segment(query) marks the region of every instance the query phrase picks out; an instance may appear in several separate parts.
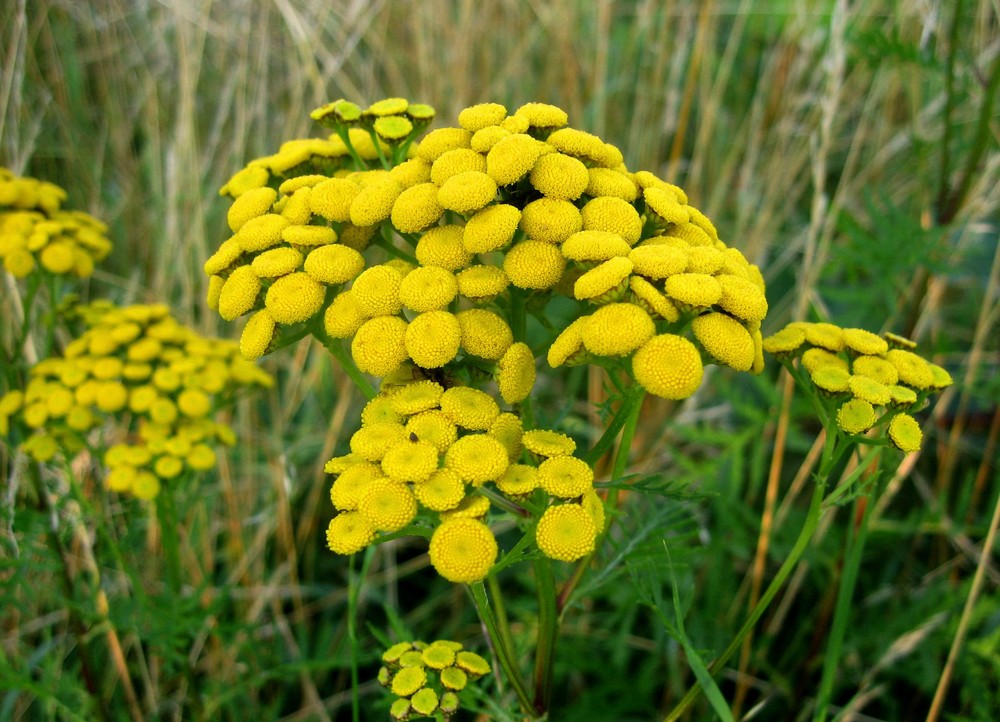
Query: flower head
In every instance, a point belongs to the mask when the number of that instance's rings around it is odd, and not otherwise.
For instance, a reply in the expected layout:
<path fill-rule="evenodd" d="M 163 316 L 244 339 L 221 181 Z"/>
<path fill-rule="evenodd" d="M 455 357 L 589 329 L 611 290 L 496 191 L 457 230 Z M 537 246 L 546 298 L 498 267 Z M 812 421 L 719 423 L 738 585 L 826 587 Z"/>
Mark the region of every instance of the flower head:
<path fill-rule="evenodd" d="M 552 506 L 546 509 L 538 523 L 536 531 L 536 542 L 542 553 L 553 559 L 570 562 L 582 558 L 594 550 L 597 533 L 597 528 L 590 514 L 578 504 L 569 503 Z"/>
<path fill-rule="evenodd" d="M 497 556 L 498 548 L 494 535 L 486 524 L 474 519 L 458 518 L 443 522 L 435 531 L 432 536 L 429 549 L 431 563 L 441 576 L 450 581 L 457 583 L 470 583 L 480 581 L 486 577 Z"/>

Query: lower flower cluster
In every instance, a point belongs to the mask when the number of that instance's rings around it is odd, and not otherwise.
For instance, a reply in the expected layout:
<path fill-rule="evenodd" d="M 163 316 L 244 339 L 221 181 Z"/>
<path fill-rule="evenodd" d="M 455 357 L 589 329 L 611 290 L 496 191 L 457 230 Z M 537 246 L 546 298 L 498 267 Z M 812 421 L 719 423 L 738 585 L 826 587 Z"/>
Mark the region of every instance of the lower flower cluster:
<path fill-rule="evenodd" d="M 448 719 L 459 709 L 459 694 L 467 685 L 490 672 L 490 665 L 479 655 L 464 649 L 461 643 L 449 640 L 438 640 L 429 644 L 420 641 L 399 643 L 386 650 L 381 659 L 386 664 L 379 670 L 378 681 L 397 697 L 390 709 L 391 718 L 401 721 L 440 714 Z"/>
<path fill-rule="evenodd" d="M 542 429 L 524 431 L 518 414 L 502 410 L 494 398 L 482 390 L 461 386 L 446 388 L 433 380 L 419 380 L 386 388 L 363 409 L 361 427 L 350 439 L 351 454 L 329 460 L 325 470 L 337 476 L 331 488 L 331 501 L 339 513 L 330 523 L 326 537 L 331 550 L 344 555 L 359 551 L 382 534 L 399 532 L 418 519 L 434 526 L 429 551 L 431 562 L 440 575 L 453 582 L 470 583 L 485 578 L 497 558 L 498 544 L 486 520 L 495 503 L 521 509 L 529 507 L 540 511 L 535 534 L 538 549 L 550 558 L 571 561 L 590 553 L 604 522 L 603 504 L 593 488 L 593 469 L 574 455 L 575 441 L 560 433 Z"/>
<path fill-rule="evenodd" d="M 946 369 L 925 359 L 915 352 L 916 343 L 890 332 L 881 337 L 864 329 L 840 327 L 830 323 L 793 322 L 763 341 L 764 349 L 787 365 L 797 361 L 798 369 L 819 394 L 837 403 L 835 418 L 838 428 L 845 433 L 855 435 L 865 434 L 876 428 L 883 431 L 892 445 L 906 453 L 920 450 L 923 432 L 911 413 L 920 410 L 929 396 L 951 385 L 953 381 Z"/>
<path fill-rule="evenodd" d="M 109 420 L 122 441 L 109 447 L 103 459 L 109 470 L 105 482 L 110 489 L 150 500 L 158 494 L 162 483 L 189 471 L 202 471 L 216 465 L 215 443 L 235 443 L 233 429 L 213 419 L 218 408 L 240 388 L 272 385 L 272 377 L 241 356 L 235 343 L 202 337 L 173 318 L 165 305 L 136 305 L 120 308 L 104 302 L 77 309 L 89 328 L 66 346 L 63 356 L 46 359 L 32 367 L 26 388 L 0 397 L 0 434 L 8 433 L 12 418 L 29 432 L 21 448 L 38 461 L 45 462 L 61 453 L 70 458 L 89 446 L 93 435 L 105 430 Z"/>

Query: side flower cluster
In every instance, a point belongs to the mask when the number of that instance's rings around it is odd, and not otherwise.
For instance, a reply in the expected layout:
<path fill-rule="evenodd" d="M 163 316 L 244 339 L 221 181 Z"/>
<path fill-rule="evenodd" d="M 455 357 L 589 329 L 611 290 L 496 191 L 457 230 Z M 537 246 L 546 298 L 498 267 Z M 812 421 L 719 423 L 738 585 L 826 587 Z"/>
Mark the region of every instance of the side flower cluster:
<path fill-rule="evenodd" d="M 20 447 L 37 461 L 47 462 L 60 453 L 69 459 L 92 444 L 110 422 L 120 442 L 108 447 L 103 460 L 109 470 L 105 478 L 108 488 L 149 500 L 158 494 L 161 484 L 189 471 L 198 471 L 215 467 L 215 443 L 235 443 L 233 429 L 215 420 L 216 413 L 240 388 L 272 385 L 272 377 L 241 356 L 235 344 L 224 340 L 205 338 L 175 320 L 164 305 L 137 305 L 119 308 L 107 303 L 96 303 L 79 310 L 89 329 L 67 345 L 63 356 L 46 359 L 32 367 L 27 388 L 0 396 L 0 433 L 9 434 L 12 420 L 22 425 L 28 435 Z"/>
<path fill-rule="evenodd" d="M 947 370 L 915 353 L 916 343 L 890 332 L 881 337 L 864 329 L 840 327 L 830 323 L 793 322 L 763 341 L 763 349 L 787 365 L 795 362 L 802 375 L 819 393 L 837 403 L 836 422 L 842 432 L 854 435 L 866 434 L 874 428 L 887 437 L 889 443 L 906 453 L 919 450 L 922 442 L 921 427 L 911 413 L 920 410 L 929 396 L 951 385 L 953 381 Z"/>
<path fill-rule="evenodd" d="M 91 276 L 95 264 L 107 256 L 111 249 L 106 225 L 87 213 L 62 209 L 62 205 L 66 198 L 65 190 L 51 183 L 25 177 L 17 177 L 5 168 L 0 168 L 0 258 L 6 271 L 18 278 L 24 278 L 39 268 L 56 275 L 72 275 L 82 278 Z"/>
<path fill-rule="evenodd" d="M 462 110 L 457 126 L 434 129 L 408 150 L 409 158 L 393 166 L 381 163 L 396 140 L 384 128 L 392 119 L 408 145 L 416 126 L 404 116 L 415 108 L 402 99 L 386 99 L 363 111 L 347 101 L 334 102 L 312 114 L 337 130 L 328 142 L 328 172 L 318 172 L 317 153 L 295 155 L 295 163 L 260 158 L 222 189 L 234 198 L 228 218 L 233 234 L 207 262 L 210 305 L 229 321 L 250 312 L 240 346 L 251 359 L 268 352 L 281 325 L 301 324 L 323 314 L 323 330 L 330 338 L 350 340 L 353 359 L 361 371 L 384 378 L 406 363 L 425 369 L 526 365 L 525 348 L 517 349 L 517 359 L 503 359 L 514 343 L 510 325 L 516 301 L 542 316 L 550 299 L 565 295 L 581 302 L 581 315 L 558 333 L 547 354 L 550 365 L 621 362 L 649 392 L 671 399 L 687 398 L 700 386 L 705 361 L 759 373 L 763 366 L 760 325 L 768 310 L 761 272 L 736 249 L 725 245 L 711 221 L 689 202 L 684 191 L 647 171 L 629 172 L 620 149 L 587 132 L 569 127 L 567 113 L 554 106 L 531 102 L 509 114 L 504 106 L 489 102 Z M 523 373 L 520 382 L 526 396 L 532 387 Z M 508 403 L 520 401 L 500 384 Z"/>
<path fill-rule="evenodd" d="M 382 656 L 383 665 L 378 672 L 378 682 L 396 697 L 390 709 L 391 718 L 401 721 L 440 714 L 447 720 L 459 709 L 459 694 L 468 684 L 491 672 L 486 660 L 479 655 L 464 649 L 461 643 L 449 640 L 438 640 L 429 644 L 420 641 L 399 643 L 389 648 Z"/>
<path fill-rule="evenodd" d="M 484 579 L 496 560 L 499 548 L 487 518 L 495 500 L 517 503 L 527 500 L 543 511 L 535 532 L 538 550 L 554 559 L 573 561 L 591 552 L 604 522 L 604 508 L 593 487 L 593 470 L 574 455 L 575 441 L 553 430 L 524 430 L 518 415 L 502 411 L 492 396 L 475 388 L 455 386 L 447 389 L 430 379 L 390 387 L 368 403 L 362 413 L 362 426 L 350 439 L 351 454 L 329 460 L 325 470 L 337 477 L 331 488 L 331 501 L 338 512 L 326 531 L 330 550 L 344 555 L 360 551 L 382 534 L 399 532 L 421 516 L 420 523 L 434 526 L 429 549 L 431 563 L 442 577 L 456 583 L 470 583 Z"/>

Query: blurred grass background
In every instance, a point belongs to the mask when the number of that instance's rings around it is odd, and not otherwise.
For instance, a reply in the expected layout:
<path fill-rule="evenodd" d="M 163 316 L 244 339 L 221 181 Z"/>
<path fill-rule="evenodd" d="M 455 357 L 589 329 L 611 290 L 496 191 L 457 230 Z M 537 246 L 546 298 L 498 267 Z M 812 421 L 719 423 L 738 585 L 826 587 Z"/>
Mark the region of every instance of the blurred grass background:
<path fill-rule="evenodd" d="M 723 236 L 765 270 L 770 308 L 764 335 L 798 317 L 908 334 L 958 381 L 929 414 L 924 452 L 907 460 L 877 509 L 833 700 L 845 720 L 924 720 L 958 626 L 997 496 L 1000 161 L 996 97 L 1000 40 L 996 0 L 594 0 L 276 0 L 270 4 L 245 0 L 10 0 L 0 5 L 0 164 L 66 187 L 71 204 L 109 222 L 116 249 L 91 283 L 90 295 L 128 302 L 165 301 L 201 330 L 236 338 L 206 307 L 202 262 L 227 235 L 220 186 L 251 158 L 272 152 L 286 139 L 318 134 L 307 113 L 339 96 L 365 103 L 397 94 L 438 108 L 438 125 L 452 124 L 459 109 L 477 102 L 550 102 L 568 110 L 571 123 L 621 147 L 631 170 L 649 169 L 684 188 Z M 349 719 L 349 645 L 345 626 L 347 562 L 324 551 L 322 533 L 331 513 L 322 463 L 347 443 L 362 403 L 322 350 L 301 345 L 265 362 L 280 378 L 275 393 L 238 408 L 241 443 L 212 479 L 178 497 L 189 577 L 186 592 L 164 605 L 154 527 L 140 505 L 95 494 L 107 535 L 135 556 L 134 576 L 108 566 L 101 581 L 111 599 L 110 626 L 87 630 L 98 641 L 115 632 L 133 678 L 127 684 L 111 662 L 99 665 L 93 684 L 108 707 L 94 710 L 70 627 L 70 605 L 87 619 L 87 600 L 65 590 L 63 564 L 43 543 L 53 518 L 8 478 L 2 515 L 0 719 Z M 805 405 L 790 404 L 788 438 L 773 443 L 787 387 L 774 366 L 749 381 L 718 371 L 684 407 L 649 406 L 635 452 L 635 473 L 648 473 L 668 497 L 626 507 L 622 523 L 633 541 L 609 552 L 606 572 L 592 578 L 586 605 L 572 609 L 559 650 L 559 693 L 552 719 L 649 720 L 665 714 L 692 681 L 681 647 L 643 606 L 675 577 L 686 609 L 685 629 L 706 660 L 723 648 L 738 628 L 756 584 L 777 566 L 798 532 L 817 427 Z M 726 697 L 743 696 L 746 719 L 795 720 L 811 714 L 850 516 L 847 507 L 829 517 L 812 552 L 759 627 L 751 653 L 720 677 Z M 475 639 L 478 630 L 460 592 L 428 574 L 420 546 L 400 542 L 378 548 L 360 599 L 362 662 L 371 681 L 380 636 Z M 939 719 L 990 720 L 1000 709 L 1000 572 L 988 565 Z M 55 510 L 69 550 L 94 537 L 92 522 L 71 506 Z M 575 377 L 579 403 L 565 423 L 581 430 L 591 416 L 583 402 L 600 384 Z M 385 718 L 376 686 L 365 683 L 363 719 Z M 764 567 L 753 565 L 764 517 L 772 520 Z M 531 605 L 510 609 L 519 629 L 531 631 Z M 526 583 L 516 572 L 503 575 L 511 590 Z M 704 703 L 689 718 L 712 717 Z"/>

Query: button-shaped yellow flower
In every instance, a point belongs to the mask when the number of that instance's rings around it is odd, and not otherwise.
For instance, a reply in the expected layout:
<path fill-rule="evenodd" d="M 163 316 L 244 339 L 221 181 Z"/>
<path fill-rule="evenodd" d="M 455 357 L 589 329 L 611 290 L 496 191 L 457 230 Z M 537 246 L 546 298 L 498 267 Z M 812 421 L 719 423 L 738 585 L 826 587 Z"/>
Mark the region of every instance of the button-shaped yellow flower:
<path fill-rule="evenodd" d="M 642 230 L 642 220 L 635 208 L 628 202 L 620 198 L 603 195 L 593 198 L 585 204 L 581 210 L 583 229 L 613 233 L 619 236 L 630 246 L 634 245 L 640 239 Z M 594 170 L 607 170 L 605 169 L 590 169 Z"/>
<path fill-rule="evenodd" d="M 578 504 L 562 504 L 547 508 L 538 523 L 536 530 L 536 542 L 540 551 L 550 558 L 568 562 L 575 561 L 594 551 L 597 532 L 597 528 L 591 516 Z"/>
<path fill-rule="evenodd" d="M 405 341 L 407 328 L 407 322 L 396 316 L 376 316 L 363 323 L 358 329 L 352 341 L 351 348 L 352 356 L 360 371 L 376 376 L 386 376 L 398 368 L 408 357 Z"/>
<path fill-rule="evenodd" d="M 363 256 L 356 250 L 340 244 L 331 244 L 318 247 L 310 251 L 304 260 L 304 271 L 310 276 L 321 283 L 334 285 L 348 282 L 356 277 L 364 270 L 365 264 Z"/>
<path fill-rule="evenodd" d="M 586 166 L 577 158 L 557 152 L 545 154 L 538 158 L 529 174 L 529 180 L 533 187 L 547 197 L 572 201 L 580 197 L 586 189 L 590 179 Z"/>
<path fill-rule="evenodd" d="M 276 278 L 296 271 L 302 266 L 303 260 L 302 253 L 295 248 L 285 247 L 277 247 L 264 252 L 253 259 L 251 267 L 256 275 L 261 278 Z"/>
<path fill-rule="evenodd" d="M 506 186 L 515 183 L 528 174 L 541 154 L 543 144 L 530 136 L 522 133 L 516 133 L 500 139 L 489 150 L 486 157 L 487 167 L 486 173 L 494 180 L 497 186 Z"/>
<path fill-rule="evenodd" d="M 361 190 L 357 184 L 349 180 L 341 178 L 331 178 L 313 187 L 309 197 L 309 206 L 312 213 L 322 217 L 329 221 L 344 223 L 350 220 L 350 209 L 354 200 Z"/>
<path fill-rule="evenodd" d="M 498 545 L 492 532 L 486 524 L 474 519 L 459 518 L 443 522 L 433 533 L 429 547 L 429 554 L 432 565 L 443 578 L 456 583 L 471 583 L 483 580 L 495 562 L 498 551 Z"/>
<path fill-rule="evenodd" d="M 255 360 L 265 354 L 274 337 L 276 326 L 273 316 L 267 309 L 261 309 L 248 319 L 240 338 L 240 350 L 244 357 L 251 360 Z"/>
<path fill-rule="evenodd" d="M 347 291 L 336 296 L 324 314 L 324 327 L 327 334 L 332 338 L 348 338 L 354 335 L 367 318 L 358 305 L 352 292 Z"/>
<path fill-rule="evenodd" d="M 461 502 L 465 495 L 465 484 L 457 473 L 450 469 L 442 468 L 434 471 L 426 481 L 414 485 L 413 492 L 419 503 L 432 511 L 443 512 L 456 508 Z"/>
<path fill-rule="evenodd" d="M 438 203 L 444 208 L 461 214 L 465 214 L 481 209 L 495 199 L 497 191 L 497 185 L 491 176 L 479 171 L 464 171 L 449 178 L 438 190 Z"/>
<path fill-rule="evenodd" d="M 438 188 L 434 183 L 427 182 L 414 185 L 402 191 L 396 199 L 392 207 L 390 218 L 394 227 L 402 233 L 416 233 L 423 230 L 438 221 L 444 211 L 437 199 Z"/>
<path fill-rule="evenodd" d="M 430 409 L 414 415 L 408 420 L 405 427 L 407 432 L 415 435 L 420 440 L 433 444 L 442 454 L 457 440 L 457 425 L 438 409 Z"/>
<path fill-rule="evenodd" d="M 838 410 L 836 418 L 838 426 L 845 432 L 851 434 L 860 434 L 868 430 L 875 424 L 876 416 L 872 404 L 865 400 L 854 397 L 842 405 Z"/>
<path fill-rule="evenodd" d="M 438 467 L 438 450 L 433 444 L 423 441 L 408 438 L 390 448 L 383 457 L 381 461 L 381 469 L 389 478 L 399 482 L 425 482 Z"/>
<path fill-rule="evenodd" d="M 331 501 L 336 509 L 341 511 L 356 510 L 361 497 L 371 483 L 384 476 L 379 465 L 369 462 L 362 461 L 351 465 L 341 472 L 332 485 L 330 495 Z"/>
<path fill-rule="evenodd" d="M 484 155 L 471 148 L 457 148 L 446 152 L 435 160 L 431 166 L 430 175 L 430 180 L 434 185 L 439 186 L 456 174 L 467 171 L 473 171 L 486 172 L 487 168 L 486 159 Z"/>
<path fill-rule="evenodd" d="M 446 269 L 434 266 L 423 266 L 413 270 L 402 279 L 399 289 L 399 298 L 403 306 L 418 313 L 442 309 L 446 307 L 453 301 L 459 290 L 458 282 L 454 274 Z"/>
<path fill-rule="evenodd" d="M 346 555 L 355 553 L 365 548 L 375 537 L 375 528 L 356 511 L 348 511 L 339 514 L 331 520 L 327 530 L 327 544 L 329 549 L 337 554 Z"/>
<path fill-rule="evenodd" d="M 293 324 L 303 322 L 312 317 L 322 308 L 325 296 L 325 287 L 305 272 L 297 272 L 279 278 L 272 283 L 265 296 L 265 306 L 276 323 Z"/>
<path fill-rule="evenodd" d="M 620 298 L 628 287 L 628 278 L 633 269 L 633 263 L 626 257 L 615 257 L 607 260 L 580 276 L 574 283 L 574 296 L 579 300 L 586 300 L 595 303 L 604 303 Z"/>
<path fill-rule="evenodd" d="M 463 236 L 463 245 L 470 254 L 479 254 L 501 249 L 509 244 L 514 235 L 521 217 L 521 211 L 512 205 L 506 204 L 495 204 L 477 211 L 467 222 Z"/>
<path fill-rule="evenodd" d="M 362 314 L 369 317 L 393 315 L 399 313 L 403 307 L 399 297 L 399 289 L 403 279 L 401 273 L 391 266 L 383 264 L 370 267 L 361 273 L 355 280 L 351 289 L 354 301 Z"/>
<path fill-rule="evenodd" d="M 509 464 L 507 450 L 497 439 L 486 434 L 470 434 L 455 441 L 444 455 L 444 466 L 454 471 L 465 481 L 475 486 L 479 486 L 488 481 L 494 481 L 502 476 Z"/>
<path fill-rule="evenodd" d="M 582 263 L 597 262 L 602 262 L 615 257 L 627 257 L 632 249 L 628 243 L 618 233 L 600 230 L 583 230 L 572 234 L 562 243 L 561 248 L 563 255 L 568 259 Z"/>
<path fill-rule="evenodd" d="M 713 312 L 699 316 L 692 320 L 692 331 L 699 342 L 714 359 L 739 371 L 749 371 L 754 359 L 754 345 L 751 335 L 744 326 L 732 317 L 722 313 Z"/>
<path fill-rule="evenodd" d="M 282 239 L 282 233 L 289 225 L 289 221 L 281 215 L 271 213 L 267 213 L 248 220 L 234 236 L 240 247 L 246 252 L 259 252 L 278 244 Z"/>
<path fill-rule="evenodd" d="M 335 243 L 337 239 L 336 232 L 328 226 L 299 224 L 293 224 L 285 228 L 282 232 L 282 240 L 292 245 L 309 247 L 325 245 Z"/>
<path fill-rule="evenodd" d="M 536 376 L 535 365 L 535 359 L 529 346 L 521 341 L 511 345 L 499 361 L 496 379 L 501 396 L 507 404 L 519 403 L 528 397 L 534 385 Z"/>
<path fill-rule="evenodd" d="M 667 296 L 688 307 L 695 308 L 707 308 L 718 302 L 722 296 L 722 287 L 716 277 L 705 274 L 689 273 L 678 273 L 667 278 L 665 284 L 665 291 Z"/>
<path fill-rule="evenodd" d="M 415 255 L 421 264 L 427 266 L 437 266 L 455 272 L 465 268 L 471 261 L 474 255 L 465 248 L 463 240 L 465 227 L 453 224 L 431 227 L 421 237 L 415 249 Z"/>
<path fill-rule="evenodd" d="M 414 318 L 406 330 L 404 341 L 406 352 L 415 364 L 423 368 L 438 368 L 452 361 L 458 353 L 462 338 L 461 326 L 457 318 L 449 312 L 441 310 L 423 312 Z"/>
<path fill-rule="evenodd" d="M 758 285 L 751 281 L 732 274 L 722 274 L 715 277 L 719 282 L 722 292 L 718 303 L 719 307 L 741 320 L 753 322 L 761 322 L 767 314 L 768 306 L 764 293 Z"/>
<path fill-rule="evenodd" d="M 473 133 L 483 128 L 499 124 L 507 115 L 507 109 L 502 105 L 495 103 L 482 103 L 465 108 L 459 112 L 457 120 L 461 127 Z"/>
<path fill-rule="evenodd" d="M 899 413 L 892 418 L 888 426 L 888 434 L 892 444 L 905 453 L 911 453 L 919 450 L 922 442 L 922 431 L 917 421 L 907 413 Z"/>
<path fill-rule="evenodd" d="M 616 169 L 601 167 L 590 167 L 588 171 L 588 183 L 585 193 L 593 198 L 604 197 L 617 199 L 631 204 L 638 196 L 639 189 L 632 178 Z"/>
<path fill-rule="evenodd" d="M 536 467 L 524 464 L 511 464 L 501 478 L 497 480 L 496 485 L 499 490 L 506 495 L 515 497 L 529 494 L 538 487 L 538 471 Z"/>
<path fill-rule="evenodd" d="M 468 387 L 453 387 L 444 391 L 439 400 L 439 405 L 443 414 L 457 425 L 466 429 L 484 431 L 489 429 L 500 413 L 498 405 L 490 395 L 480 390 Z"/>
<path fill-rule="evenodd" d="M 678 322 L 680 314 L 675 304 L 658 290 L 651 283 L 640 276 L 630 276 L 629 281 L 629 295 L 628 300 L 643 308 L 652 316 L 658 316 L 671 323 Z"/>
<path fill-rule="evenodd" d="M 934 383 L 934 374 L 928 362 L 913 352 L 902 349 L 890 349 L 885 356 L 886 360 L 895 366 L 898 373 L 899 383 L 920 390 L 930 388 Z"/>
<path fill-rule="evenodd" d="M 575 128 L 562 128 L 550 134 L 546 140 L 548 144 L 565 154 L 589 160 L 600 165 L 607 163 L 608 154 L 604 141 L 597 136 Z"/>
<path fill-rule="evenodd" d="M 402 192 L 402 186 L 393 178 L 386 176 L 380 180 L 362 188 L 352 201 L 350 207 L 350 222 L 356 226 L 372 226 L 390 217 L 394 203 Z"/>
<path fill-rule="evenodd" d="M 456 314 L 462 332 L 461 346 L 467 353 L 486 359 L 496 361 L 500 359 L 513 342 L 513 334 L 505 320 L 495 313 L 484 309 L 467 309 Z"/>
<path fill-rule="evenodd" d="M 474 301 L 489 301 L 505 291 L 510 284 L 510 280 L 504 270 L 500 267 L 492 265 L 474 265 L 457 274 L 459 293 L 463 296 Z"/>
<path fill-rule="evenodd" d="M 646 311 L 639 306 L 629 303 L 610 303 L 599 308 L 581 328 L 581 339 L 585 347 L 590 353 L 600 356 L 622 356 L 630 354 L 652 338 L 656 332 L 655 324 Z"/>
<path fill-rule="evenodd" d="M 637 350 L 633 357 L 633 371 L 636 381 L 650 393 L 668 399 L 679 400 L 687 398 L 693 394 L 700 385 L 703 374 L 703 368 L 700 355 L 696 347 L 685 338 L 671 334 L 663 334 L 653 337 Z"/>
<path fill-rule="evenodd" d="M 551 288 L 559 282 L 566 267 L 565 257 L 557 246 L 540 240 L 527 239 L 518 243 L 507 252 L 503 262 L 503 269 L 512 284 L 520 288 L 539 290 Z"/>
<path fill-rule="evenodd" d="M 544 197 L 527 204 L 523 209 L 520 221 L 520 227 L 529 238 L 554 243 L 561 243 L 583 228 L 582 212 L 570 201 Z"/>
<path fill-rule="evenodd" d="M 879 356 L 862 355 L 854 359 L 851 363 L 851 369 L 853 374 L 870 378 L 886 386 L 894 386 L 898 381 L 898 371 L 894 365 Z"/>
<path fill-rule="evenodd" d="M 412 521 L 417 512 L 416 500 L 412 492 L 405 484 L 386 478 L 371 481 L 361 496 L 358 505 L 358 513 L 376 530 L 390 533 L 400 530 Z"/>
<path fill-rule="evenodd" d="M 538 466 L 538 480 L 539 486 L 552 496 L 567 499 L 578 497 L 592 489 L 594 474 L 590 466 L 582 460 L 572 456 L 552 456 Z"/>
<path fill-rule="evenodd" d="M 421 139 L 416 150 L 416 156 L 432 163 L 447 151 L 458 148 L 469 148 L 472 133 L 464 128 L 447 127 L 433 130 Z"/>

